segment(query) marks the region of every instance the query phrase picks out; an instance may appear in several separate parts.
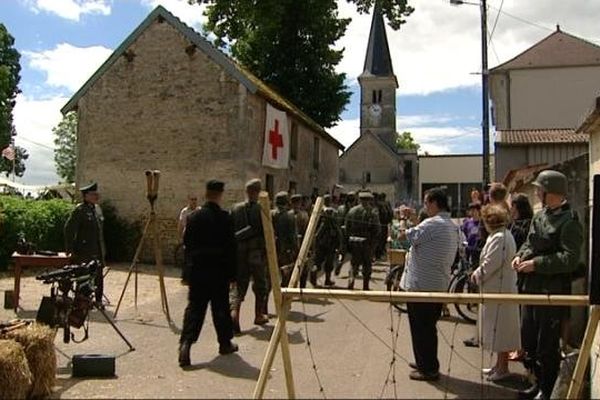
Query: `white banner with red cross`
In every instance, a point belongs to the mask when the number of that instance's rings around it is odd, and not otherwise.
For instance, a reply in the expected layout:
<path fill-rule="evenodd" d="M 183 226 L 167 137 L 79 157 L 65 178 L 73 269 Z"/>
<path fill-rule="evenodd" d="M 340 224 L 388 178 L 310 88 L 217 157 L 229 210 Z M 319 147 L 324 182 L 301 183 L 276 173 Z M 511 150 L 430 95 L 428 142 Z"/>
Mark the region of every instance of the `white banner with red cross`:
<path fill-rule="evenodd" d="M 266 109 L 265 138 L 264 143 L 263 158 L 262 165 L 279 169 L 288 169 L 290 146 L 290 140 L 286 113 L 273 107 L 267 102 Z"/>

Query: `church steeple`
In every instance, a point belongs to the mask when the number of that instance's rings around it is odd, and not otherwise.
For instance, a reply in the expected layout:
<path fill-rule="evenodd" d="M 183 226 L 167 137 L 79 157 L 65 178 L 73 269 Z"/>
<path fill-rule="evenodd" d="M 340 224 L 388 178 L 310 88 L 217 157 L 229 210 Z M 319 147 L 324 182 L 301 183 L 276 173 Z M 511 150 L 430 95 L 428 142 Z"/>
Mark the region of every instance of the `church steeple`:
<path fill-rule="evenodd" d="M 398 86 L 398 82 L 394 73 L 389 48 L 385 24 L 379 0 L 376 0 L 374 8 L 363 73 L 358 78 L 361 89 L 361 120 L 360 127 L 361 135 L 369 133 L 376 135 L 392 149 L 396 152 L 396 97 L 395 93 Z"/>
<path fill-rule="evenodd" d="M 395 77 L 392 64 L 387 37 L 384 19 L 382 13 L 380 2 L 376 1 L 374 8 L 369 38 L 363 72 L 360 76 L 383 77 Z"/>

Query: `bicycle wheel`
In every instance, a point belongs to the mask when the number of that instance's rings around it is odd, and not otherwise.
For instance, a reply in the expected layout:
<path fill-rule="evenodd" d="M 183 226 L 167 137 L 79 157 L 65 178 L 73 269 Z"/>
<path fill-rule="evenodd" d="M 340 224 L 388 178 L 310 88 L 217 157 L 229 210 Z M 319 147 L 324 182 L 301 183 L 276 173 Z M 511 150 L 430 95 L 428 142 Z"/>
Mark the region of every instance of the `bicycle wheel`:
<path fill-rule="evenodd" d="M 454 306 L 458 314 L 466 321 L 472 324 L 476 323 L 478 317 L 478 313 L 479 303 L 469 303 L 467 304 L 455 304 Z M 472 284 L 469 279 L 469 276 L 465 274 L 459 277 L 454 281 L 454 285 L 448 290 L 453 293 L 478 293 L 476 286 Z"/>
<path fill-rule="evenodd" d="M 400 285 L 400 281 L 402 276 L 403 268 L 400 266 L 396 266 L 391 269 L 386 278 L 386 287 L 388 291 L 401 291 Z M 406 303 L 391 303 L 393 307 L 400 312 L 407 312 Z"/>

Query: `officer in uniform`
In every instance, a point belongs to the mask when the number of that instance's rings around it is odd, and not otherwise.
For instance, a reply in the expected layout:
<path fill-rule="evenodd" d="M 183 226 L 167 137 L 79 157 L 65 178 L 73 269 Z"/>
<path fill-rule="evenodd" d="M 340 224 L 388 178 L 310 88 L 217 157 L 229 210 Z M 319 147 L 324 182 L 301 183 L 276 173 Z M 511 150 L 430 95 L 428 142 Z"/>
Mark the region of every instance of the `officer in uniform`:
<path fill-rule="evenodd" d="M 216 180 L 210 180 L 206 186 L 206 202 L 201 209 L 192 212 L 188 218 L 184 235 L 186 258 L 191 264 L 189 268 L 189 284 L 188 304 L 185 311 L 182 331 L 180 339 L 179 360 L 179 365 L 183 367 L 190 365 L 190 346 L 198 340 L 203 324 L 209 301 L 211 306 L 212 319 L 217 333 L 220 354 L 228 354 L 238 351 L 238 346 L 231 341 L 233 334 L 232 321 L 229 314 L 229 292 L 230 283 L 234 282 L 236 269 L 236 243 L 232 219 L 228 212 L 221 208 L 224 188 L 224 183 Z"/>
<path fill-rule="evenodd" d="M 236 282 L 230 293 L 231 313 L 235 333 L 240 334 L 239 316 L 242 302 L 245 298 L 251 277 L 253 281 L 252 289 L 255 296 L 255 317 L 254 324 L 263 325 L 268 322 L 268 318 L 264 313 L 268 290 L 266 260 L 266 250 L 260 213 L 261 209 L 258 200 L 262 185 L 260 179 L 252 179 L 246 183 L 247 200 L 234 206 L 232 210 L 232 214 L 238 247 Z"/>
<path fill-rule="evenodd" d="M 343 248 L 340 252 L 340 259 L 337 263 L 334 272 L 336 276 L 339 276 L 342 267 L 347 257 L 346 251 L 349 249 L 348 236 L 345 225 L 345 220 L 347 215 L 351 208 L 356 205 L 356 192 L 352 191 L 345 195 L 345 201 L 338 208 L 336 212 L 336 217 L 344 238 L 343 244 Z"/>
<path fill-rule="evenodd" d="M 331 195 L 327 194 L 323 196 L 324 202 L 324 208 L 320 217 L 315 238 L 315 246 L 316 250 L 315 259 L 315 265 L 310 275 L 311 284 L 316 287 L 317 285 L 317 274 L 320 269 L 323 269 L 325 273 L 325 286 L 332 286 L 336 283 L 330 279 L 334 266 L 334 260 L 337 255 L 337 251 L 342 249 L 343 245 L 343 235 L 336 219 L 335 210 L 332 206 L 332 202 Z"/>
<path fill-rule="evenodd" d="M 548 170 L 540 172 L 534 183 L 537 188 L 537 194 L 545 207 L 533 217 L 529 233 L 525 242 L 512 262 L 512 267 L 521 275 L 520 288 L 522 293 L 533 294 L 570 294 L 571 276 L 576 269 L 580 258 L 580 250 L 583 239 L 582 228 L 577 215 L 572 209 L 566 198 L 567 190 L 567 177 L 558 171 Z M 539 306 L 525 305 L 522 309 L 522 344 L 526 353 L 525 366 L 533 372 L 537 381 L 532 387 L 520 393 L 520 398 L 536 398 L 549 399 L 559 371 L 560 363 L 560 351 L 561 321 L 568 309 L 560 306 Z"/>
<path fill-rule="evenodd" d="M 381 225 L 381 231 L 377 245 L 376 250 L 376 259 L 380 259 L 386 255 L 386 248 L 387 240 L 389 235 L 388 228 L 393 220 L 393 210 L 390 204 L 386 199 L 386 193 L 379 193 L 375 199 L 376 207 L 378 211 Z"/>
<path fill-rule="evenodd" d="M 276 194 L 275 199 L 276 208 L 271 212 L 276 240 L 277 257 L 282 279 L 281 285 L 286 286 L 288 285 L 294 263 L 296 259 L 298 251 L 298 236 L 295 217 L 293 213 L 289 208 L 289 196 L 287 192 L 283 191 Z"/>
<path fill-rule="evenodd" d="M 360 192 L 359 195 L 360 204 L 352 208 L 348 213 L 345 220 L 346 231 L 349 238 L 349 243 L 351 255 L 351 269 L 348 284 L 348 289 L 354 289 L 354 282 L 360 266 L 362 266 L 363 286 L 363 290 L 369 290 L 369 283 L 371 274 L 373 253 L 378 238 L 380 234 L 380 222 L 377 213 L 372 206 L 373 196 L 370 192 Z"/>
<path fill-rule="evenodd" d="M 105 246 L 103 234 L 103 224 L 104 220 L 100 206 L 98 205 L 99 197 L 97 183 L 92 183 L 88 185 L 80 188 L 83 198 L 83 202 L 77 205 L 70 215 L 66 222 L 64 229 L 65 241 L 65 247 L 67 254 L 71 253 L 71 262 L 78 264 L 96 260 L 100 262 L 100 268 L 96 271 L 95 286 L 95 299 L 98 305 L 102 307 L 103 287 L 103 269 L 105 262 Z"/>
<path fill-rule="evenodd" d="M 304 202 L 304 197 L 300 194 L 294 194 L 291 199 L 292 212 L 295 218 L 298 237 L 298 247 L 302 242 L 308 226 L 309 220 L 308 213 L 304 210 L 303 206 Z M 305 266 L 302 271 L 300 278 L 300 287 L 302 288 L 306 287 L 306 283 L 308 279 L 308 268 Z"/>

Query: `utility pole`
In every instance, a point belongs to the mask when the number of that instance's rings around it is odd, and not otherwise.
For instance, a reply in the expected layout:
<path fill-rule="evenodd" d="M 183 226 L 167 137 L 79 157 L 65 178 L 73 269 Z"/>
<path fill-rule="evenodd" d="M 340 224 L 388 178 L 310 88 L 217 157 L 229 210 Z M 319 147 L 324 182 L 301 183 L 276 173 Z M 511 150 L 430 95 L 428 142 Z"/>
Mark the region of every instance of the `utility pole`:
<path fill-rule="evenodd" d="M 490 169 L 489 116 L 489 82 L 487 36 L 487 0 L 480 0 L 481 18 L 481 38 L 482 60 L 482 125 L 483 159 L 482 182 L 485 190 L 490 182 Z"/>

